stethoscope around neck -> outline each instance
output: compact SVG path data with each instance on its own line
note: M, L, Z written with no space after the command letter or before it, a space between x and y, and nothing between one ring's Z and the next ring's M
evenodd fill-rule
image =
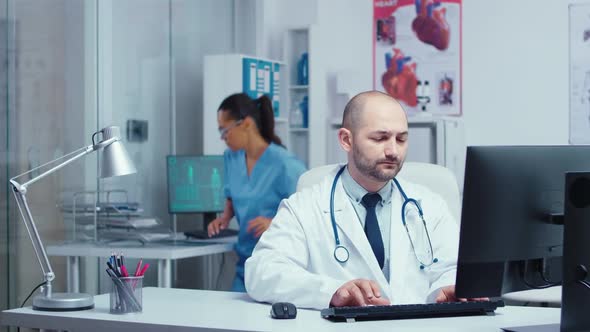
M404 200L401 210L401 219L407 233L415 258L420 264L420 269L422 270L427 267L439 261L434 256L432 245L427 227L423 216L423 212L418 201L412 198L408 198L398 181L394 177L393 181L400 192ZM414 204L417 209L425 231L431 255L430 261L422 262L416 253L415 247L406 222L405 214L405 210L408 204ZM330 199L330 216L335 239L334 259L340 263L346 263L350 256L348 249L340 243L339 235L335 219L334 206L334 199L337 182L346 167L346 165L339 169L332 183Z

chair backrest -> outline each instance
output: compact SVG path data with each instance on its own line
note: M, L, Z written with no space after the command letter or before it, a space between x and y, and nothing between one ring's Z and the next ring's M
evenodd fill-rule
M401 171L397 176L411 182L425 186L442 197L446 201L453 216L458 223L460 221L461 207L461 199L458 184L454 174L450 170L443 166L433 164L418 162L405 162ZM297 191L318 183L333 170L339 165L337 164L331 164L314 168L307 171L300 176L297 185Z

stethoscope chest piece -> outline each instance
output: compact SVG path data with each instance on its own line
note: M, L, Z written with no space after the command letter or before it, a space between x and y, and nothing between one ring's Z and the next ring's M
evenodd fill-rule
M348 261L349 257L349 252L344 246L340 245L337 245L334 251L334 256L336 260L340 263L344 263Z

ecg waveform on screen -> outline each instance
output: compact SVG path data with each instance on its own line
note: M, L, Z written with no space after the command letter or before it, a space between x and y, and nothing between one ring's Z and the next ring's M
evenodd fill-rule
M171 212L209 212L222 211L224 203L222 170L223 168L223 156L173 156L168 158L168 176L169 206Z

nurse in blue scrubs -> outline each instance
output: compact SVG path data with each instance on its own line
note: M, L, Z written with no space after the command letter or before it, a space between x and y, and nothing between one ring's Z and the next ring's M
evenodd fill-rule
M280 138L274 133L274 115L270 98L263 96L254 100L245 94L241 93L229 96L221 104L218 110L218 124L221 137L226 143L228 147L224 154L224 190L226 198L224 212L209 224L208 229L209 236L215 235L222 229L227 227L232 217L236 216L240 231L235 248L238 258L235 277L232 287L232 291L245 292L244 279L244 263L251 254L260 237L268 228L277 211L280 201L294 193L299 176L306 170L304 164L282 146Z

